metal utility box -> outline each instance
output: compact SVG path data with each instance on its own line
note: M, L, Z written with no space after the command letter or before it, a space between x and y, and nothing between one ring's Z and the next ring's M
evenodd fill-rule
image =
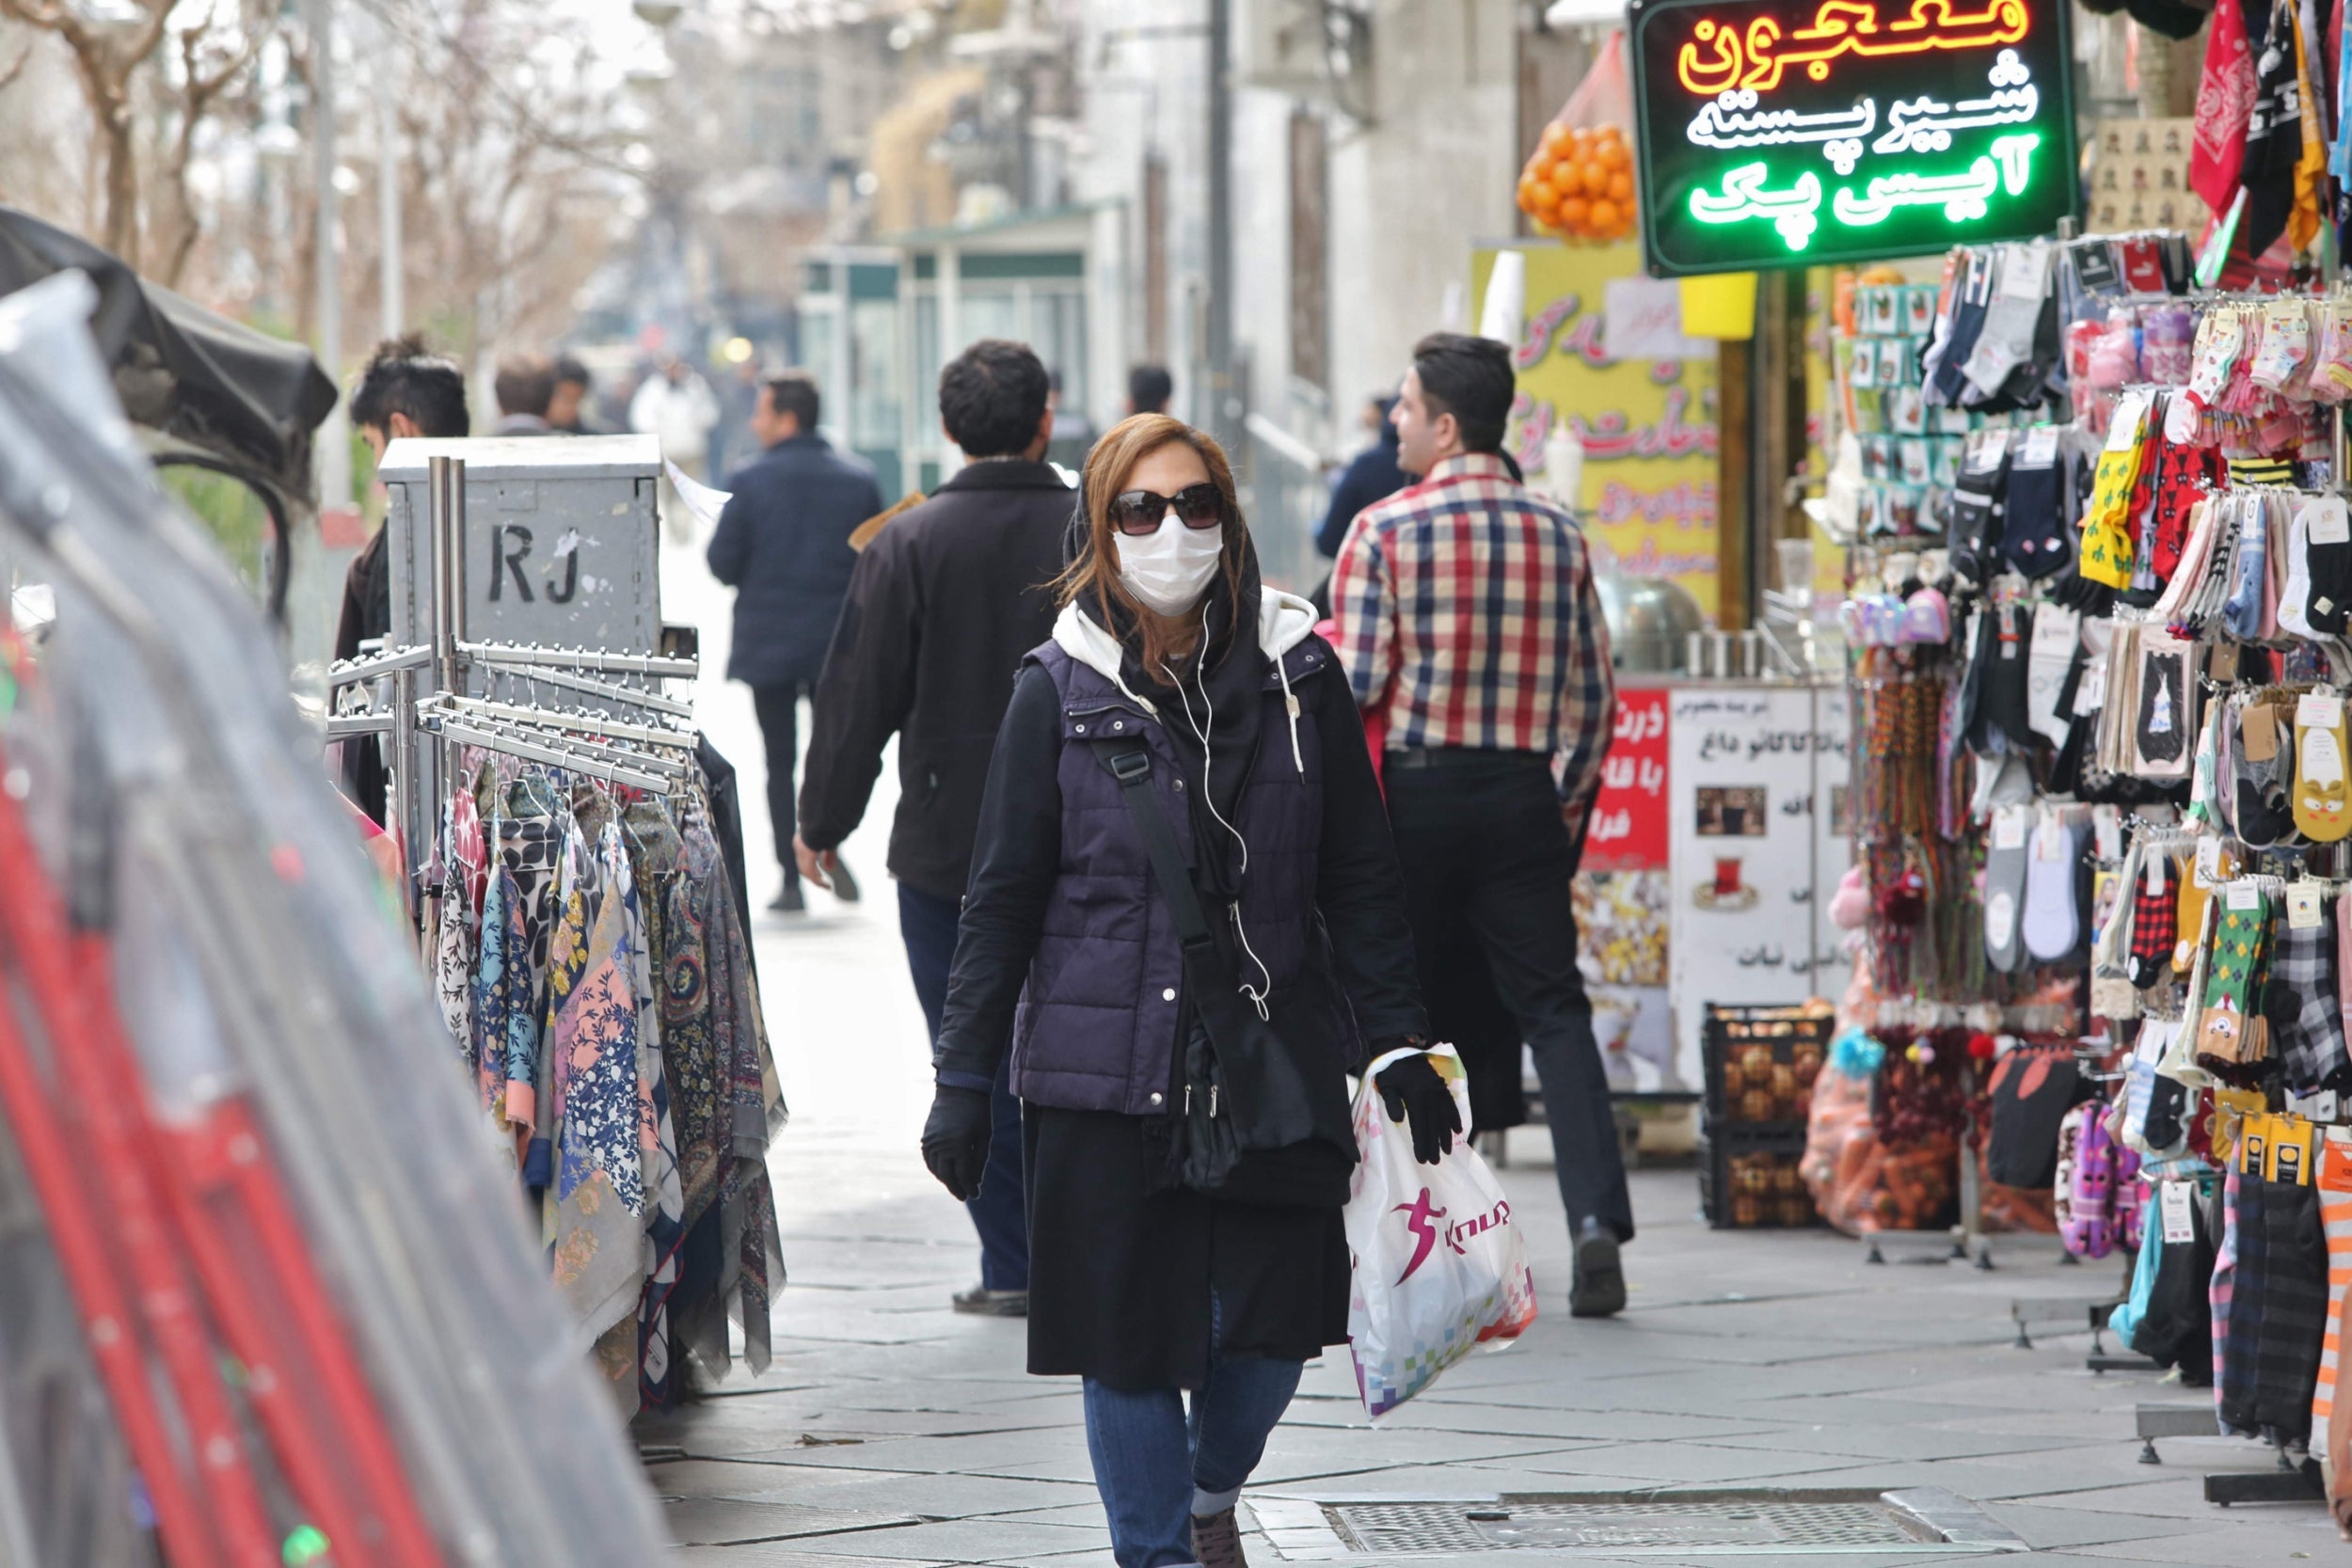
M391 645L425 643L432 637L428 459L444 454L466 461L463 636L471 641L516 641L612 651L654 652L660 639L657 490L660 472L660 442L651 435L402 440L389 443L376 475L387 486Z

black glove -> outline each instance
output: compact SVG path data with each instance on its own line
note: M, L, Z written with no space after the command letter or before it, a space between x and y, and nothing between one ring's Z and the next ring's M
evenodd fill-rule
M920 1141L926 1165L958 1200L969 1202L979 1191L990 1149L993 1117L990 1094L981 1090L940 1085Z
M1459 1112L1449 1086L1425 1053L1417 1053L1391 1064L1374 1079L1391 1120L1407 1121L1418 1163L1435 1164L1453 1148L1454 1135L1463 1131Z

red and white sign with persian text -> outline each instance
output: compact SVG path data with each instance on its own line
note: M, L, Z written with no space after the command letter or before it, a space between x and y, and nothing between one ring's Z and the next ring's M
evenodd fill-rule
M1669 860L1668 744L1668 691L1661 688L1619 688L1613 739L1603 767L1602 781L1588 827L1580 870L1589 872L1665 869Z

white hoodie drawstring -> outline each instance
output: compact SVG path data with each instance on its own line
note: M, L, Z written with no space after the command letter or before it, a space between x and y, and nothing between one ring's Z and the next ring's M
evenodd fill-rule
M1247 875L1249 849L1245 836L1218 812L1210 784L1212 763L1211 735L1214 728L1214 706L1206 689L1204 673L1199 680L1208 727L1193 715L1188 694L1179 675L1163 663L1162 672L1178 692L1188 722L1201 747L1203 761L1202 797L1213 817L1234 839L1241 851L1240 874ZM1245 979L1238 988L1251 1003L1263 1022L1271 1019L1266 1000L1271 987L1270 972L1248 942L1237 898L1229 903L1229 913L1243 951L1260 971L1263 984L1254 988ZM1203 609L1203 648L1206 644L1207 608Z
M1284 658L1278 655L1274 659L1284 695L1290 740L1295 768L1300 779L1304 780L1303 757L1298 737L1299 705L1291 689Z

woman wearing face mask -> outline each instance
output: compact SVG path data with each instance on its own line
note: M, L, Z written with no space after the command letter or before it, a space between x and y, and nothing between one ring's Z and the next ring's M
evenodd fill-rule
M1350 1261L1341 1217L1355 1158L1344 1075L1378 1053L1424 1038L1401 879L1349 687L1304 600L1263 586L1224 455L1214 440L1164 415L1138 415L1109 431L1089 457L1053 640L1026 658L994 751L936 1057L937 1097L923 1140L927 1164L959 1198L970 1196L986 1163L991 1074L1008 1048L1023 1112L1031 1243L1028 1370L1082 1377L1089 1444L1120 1568L1242 1563L1232 1505L1311 1356L1345 1338ZM1408 1119L1419 1155L1434 1162L1460 1129L1451 1094L1427 1056L1412 1054L1380 1075L1390 1114Z

